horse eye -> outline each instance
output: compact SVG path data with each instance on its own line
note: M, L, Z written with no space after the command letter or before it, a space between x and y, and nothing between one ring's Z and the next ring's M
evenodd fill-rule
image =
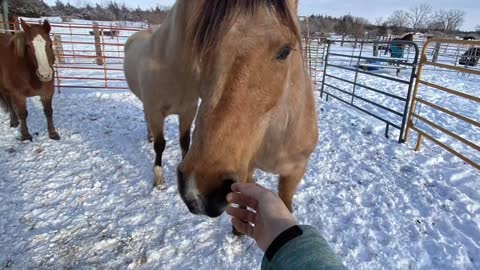
M278 53L276 57L279 60L286 60L290 54L292 50L290 47L286 46L287 47L282 48Z

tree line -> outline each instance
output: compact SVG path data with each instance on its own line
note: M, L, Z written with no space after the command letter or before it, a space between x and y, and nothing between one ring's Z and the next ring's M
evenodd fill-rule
M430 4L422 3L407 9L396 10L386 18L377 18L373 23L364 18L347 15L338 18L330 16L316 15L309 16L309 29L311 33L318 33L325 34L335 32L344 36L349 35L359 38L364 37L367 32L371 35L380 36L385 36L389 34L398 35L408 32L428 32L437 31L446 35L455 34L464 23L465 11L454 9L447 10L443 9L434 10ZM111 21L144 21L151 24L160 24L167 16L168 8L158 6L150 9L129 8L124 4L119 4L112 0L93 5L89 4L83 4L82 0L74 0L75 5L57 0L53 6L49 6L42 0L10 0L9 11L12 17L21 16L29 17L52 16L90 20ZM304 20L302 24L303 31L306 31L306 24ZM475 31L480 32L480 24Z
M364 18L347 15L337 18L329 16L317 15L313 15L309 17L309 27L311 33L325 34L334 32L344 36L348 35L358 38L363 37L367 34L376 36L399 35L409 32L423 32L427 33L438 32L445 36L458 34L460 27L463 25L466 15L464 11L456 9L442 9L434 10L430 4L426 3L422 3L407 9L402 9L396 10L384 18L377 18L373 23ZM302 22L302 29L306 32L306 22ZM480 34L480 25L476 27L476 31Z
M90 20L109 21L144 21L151 24L160 24L166 17L168 12L168 8L159 6L149 9L133 8L128 8L124 3L120 4L114 1L105 1L101 4L82 4L82 1L77 0L75 6L68 2L66 4L59 0L52 6L47 5L43 0L9 0L9 13L12 18L21 16L28 17L56 16L68 19L70 18Z
M425 31L437 31L442 32L445 36L457 32L464 22L466 14L464 11L457 9L448 9L450 10L442 9L434 10L431 5L427 3L423 3L412 7L407 10L395 10L383 23L392 28L392 31L399 32L409 30L414 32Z

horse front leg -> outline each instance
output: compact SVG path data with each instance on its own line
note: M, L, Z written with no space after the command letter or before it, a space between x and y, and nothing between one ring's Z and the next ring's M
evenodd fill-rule
M13 128L17 128L19 125L19 120L17 114L16 114L12 99L11 97L7 97L7 109L10 115L10 127Z
M179 131L180 137L179 135L180 144L182 152L182 160L184 159L189 150L191 138L191 129L197 110L197 106L190 106L186 112L179 115Z
M161 189L165 189L165 182L162 165L162 156L166 146L166 141L164 137L164 121L165 117L162 115L147 115L147 124L150 128L154 139L154 148L155 154L154 169L154 173L153 186Z
M18 95L14 96L12 96L12 102L15 112L19 119L20 125L20 140L24 141L28 140L32 141L32 137L29 132L27 124L27 120L28 114L26 103L26 97Z
M305 172L306 164L305 165L285 175L280 175L279 179L278 194L288 209L293 212L292 202L294 194L296 191L299 184L303 177Z
M53 96L53 90L51 95L41 96L41 100L43 105L44 112L47 122L47 127L50 140L51 139L56 140L60 140L60 137L56 130L55 125L54 127L53 114L52 102Z
M147 119L147 117L144 111L145 124L146 122L147 130L147 139L149 143L152 143L154 141L154 137L150 127L150 125Z

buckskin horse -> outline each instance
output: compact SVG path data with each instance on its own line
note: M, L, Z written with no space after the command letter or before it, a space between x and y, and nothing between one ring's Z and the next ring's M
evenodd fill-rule
M147 119L155 140L156 165L160 165L161 153L165 147L161 130L164 116L170 112L190 111L190 116L194 115L199 96L201 101L197 116L191 145L188 150L187 137L188 121L180 119L181 130L180 137L185 139L182 145L184 158L177 170L178 189L182 199L192 213L216 217L222 214L227 204L226 197L233 182L252 182L255 167L279 175L279 195L287 207L292 211L292 197L305 172L308 160L318 140L317 119L311 79L306 70L302 56L299 24L296 16L298 0L177 0L170 14L160 28L154 32L141 32L132 37L127 49L127 78L131 83L132 91L143 100Z
M10 127L17 127L20 125L20 140L32 140L27 125L27 118L28 114L26 101L26 97L40 96L47 122L47 126L49 137L58 141L60 137L55 128L53 118L52 100L54 95L54 79L53 64L55 60L52 44L49 34L51 29L50 24L46 20L40 25L30 25L21 20L23 31L16 32L15 35L5 34L0 34L0 105L6 112L10 113Z
M197 72L186 80L197 80L196 87L202 100L196 120L191 148L177 170L180 195L192 213L215 217L221 215L227 204L225 198L233 182L252 182L255 168L279 175L278 192L285 205L292 211L292 198L305 172L308 160L317 142L318 136L317 121L312 83L304 64L299 26L296 16L298 5L298 0L205 0L201 1L178 1L175 13L180 17L189 18L182 24L171 25L173 31L186 33L184 47L189 45L191 58L182 65L194 67Z

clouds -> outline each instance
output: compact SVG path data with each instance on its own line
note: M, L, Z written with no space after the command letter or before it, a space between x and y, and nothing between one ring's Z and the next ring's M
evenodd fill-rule
M449 9L453 8L465 11L467 15L462 29L469 30L474 30L475 26L480 24L480 20L478 14L480 14L480 5L478 0L427 0L423 1L419 0L405 0L401 1L397 0L331 0L300 0L299 15L324 14L335 16L341 16L349 13L355 16L364 17L374 22L376 18L381 17L386 18L396 9L407 9L421 3L430 3L435 10L440 8ZM118 2L124 2L129 6L134 8L138 6L145 8L153 7L158 5L163 6L171 6L176 0L129 0L131 1L118 0ZM94 3L99 1L87 0L82 0L82 2L89 2ZM47 0L47 4L54 4L55 0ZM71 3L75 3L75 0L70 0ZM62 0L66 2L69 0Z

